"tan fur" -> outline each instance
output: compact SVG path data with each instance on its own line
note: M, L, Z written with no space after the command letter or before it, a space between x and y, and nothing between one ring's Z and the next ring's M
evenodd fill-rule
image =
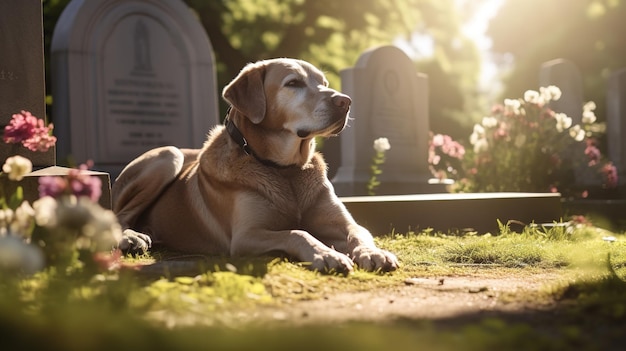
M224 89L223 96L233 106L229 117L245 137L256 156L248 155L231 137L223 126L217 126L210 131L204 146L199 150L178 149L172 146L150 150L129 164L113 185L113 207L124 230L124 238L119 247L131 250L145 250L154 242L176 250L206 254L257 255L279 251L308 264L311 269L351 272L354 263L367 270L394 270L399 266L395 255L375 247L371 234L356 223L336 196L326 174L326 165L321 155L315 151L315 136L327 137L339 133L345 126L348 117L349 97L327 87L328 83L322 73L307 62L290 59L273 59L250 64Z

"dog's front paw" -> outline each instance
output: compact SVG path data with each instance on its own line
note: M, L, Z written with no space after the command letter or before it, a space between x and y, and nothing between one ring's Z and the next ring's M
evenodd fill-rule
M334 272L336 273L347 274L353 271L353 263L351 259L347 256L339 252L332 250L325 251L314 254L309 266L308 266L311 270L328 273Z
M359 246L353 250L352 257L353 255L353 261L362 269L369 271L377 271L379 270L384 272L396 270L399 266L398 258L392 253L375 247Z
M140 253L144 253L148 251L152 244L152 240L148 235L135 231L131 229L127 229L123 231L123 237L118 244L118 248L124 251L122 252L135 254Z

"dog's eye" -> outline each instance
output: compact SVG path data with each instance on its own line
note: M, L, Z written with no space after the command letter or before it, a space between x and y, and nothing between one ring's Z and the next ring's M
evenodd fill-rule
M305 82L303 80L297 79L291 79L293 80L289 80L285 85L287 87L303 87L305 86Z

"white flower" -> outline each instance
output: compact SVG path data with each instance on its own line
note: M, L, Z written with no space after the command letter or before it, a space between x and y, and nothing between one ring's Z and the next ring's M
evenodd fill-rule
M22 180L24 176L32 171L32 164L30 160L21 156L17 155L18 156L13 156L6 159L5 163L2 168L3 172L8 174L10 180L18 181Z
M485 136L485 130L483 126L479 124L475 124L474 127L473 132L470 136L470 143L473 145L477 144L476 143L479 139L483 139Z
M34 222L35 211L27 201L23 201L21 205L15 210L13 220L11 223L10 228L11 233L25 238L29 236L31 228Z
M582 116L582 122L585 124L593 124L596 120L597 119L595 113L591 110L584 110Z
M545 102L555 101L559 100L562 94L561 90L557 87L553 85L551 85L547 87L542 87L540 88L540 92L541 96Z
M572 123L572 119L565 114L563 113L556 113L555 116L556 124L556 128L559 133L560 133L567 129L571 127Z
M76 247L80 249L88 249L98 251L104 251L109 250L117 244L122 238L122 232L121 227L112 211L104 209L86 197L77 198L73 196L57 202L56 211L55 210L56 219L51 226L46 226L49 230L57 235L76 235L78 233L76 240Z
M498 122L498 120L494 117L484 117L482 120L482 126L486 128L493 128L497 126Z
M35 220L37 225L47 227L56 225L56 219L57 201L53 198L49 196L45 196L40 198L33 203L33 208L35 212Z
M594 111L596 109L596 105L594 101L590 101L586 103L585 103L583 107L583 110L586 111Z
M481 138L477 140L476 141L473 145L474 145L474 152L476 153L480 153L489 149L489 144L486 138Z
M580 141L584 140L585 135L585 131L577 124L570 128L569 133L571 137L580 142Z
M8 230L10 226L10 225L13 221L14 214L12 209L8 208L6 209L0 209L0 237L8 235Z
M374 148L376 152L382 153L386 151L390 150L390 144L387 138L383 137L379 138L378 138L374 141L373 148Z
M520 110L521 106L521 102L517 99L505 99L504 102L504 109L506 114L510 113L518 115L522 111Z
M524 94L524 101L535 104L539 104L544 102L543 98L540 93L534 90L527 90Z
M526 135L524 134L518 134L516 138L515 137L514 145L519 148L520 147L524 145L526 141Z

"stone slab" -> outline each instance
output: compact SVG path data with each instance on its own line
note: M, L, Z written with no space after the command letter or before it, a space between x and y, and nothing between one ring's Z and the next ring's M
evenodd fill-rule
M39 178L45 176L66 176L70 170L70 168L56 166L52 166L32 172L27 175L20 181L12 181L5 177L0 177L0 185L7 197L14 193L18 186L22 186L24 193L24 199L30 202L31 204L39 198ZM111 209L111 195L110 191L111 187L110 178L108 173L92 171L85 171L90 175L100 178L102 185L102 194L99 201L99 205L107 209Z
M38 118L46 118L45 102L44 65L43 42L42 6L40 0L1 0L0 5L0 138L13 115L23 110L29 111ZM33 152L19 145L6 145L0 142L0 164L4 163L7 158L14 155L19 155L29 158L35 167L43 167L55 165L55 147L51 148L46 152Z
M345 197L340 198L357 222L367 228L375 235L383 235L393 232L404 233L410 230L419 230L431 228L441 232L472 230L482 233L498 231L498 220L505 224L511 219L525 224L536 223L548 223L561 220L562 214L561 196L557 193L480 193L450 194L441 194L427 194L405 195Z

